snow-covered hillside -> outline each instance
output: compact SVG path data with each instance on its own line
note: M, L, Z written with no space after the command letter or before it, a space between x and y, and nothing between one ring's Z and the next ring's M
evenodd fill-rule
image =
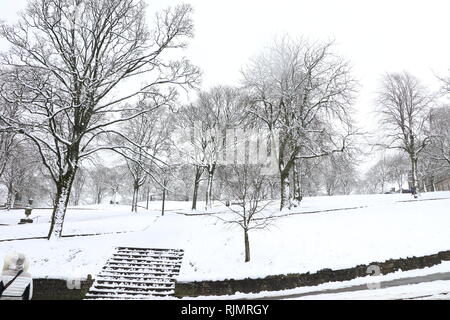
M166 206L169 210L161 217L159 202L152 202L150 211L142 210L137 214L132 214L128 206L88 206L69 209L63 234L73 236L54 241L39 239L11 240L46 236L49 226L50 210L34 210L32 216L37 217L37 223L26 225L17 225L18 220L23 217L23 211L0 212L0 259L11 250L25 253L31 260L31 271L34 277L65 278L84 277L88 274L96 274L111 254L115 246L136 246L158 248L181 248L186 250L179 281L216 280L230 278L256 278L275 274L312 272L325 268L340 269L387 259L431 254L450 249L450 192L423 193L418 200L413 200L410 194L319 197L305 199L299 208L279 213L282 217L275 220L269 229L250 232L251 252L251 262L245 264L243 254L244 244L242 231L225 225L216 217L230 214L227 208L217 203L213 209L214 215L203 215L201 210L193 213L189 210L190 202L169 202ZM267 210L278 211L278 201L268 205Z

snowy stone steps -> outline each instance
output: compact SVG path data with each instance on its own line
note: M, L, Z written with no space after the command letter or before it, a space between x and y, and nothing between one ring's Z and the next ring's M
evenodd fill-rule
M170 254L163 255L149 254L145 255L141 254L132 254L116 253L112 256L115 258L128 259L144 259L149 260L147 259L154 260L164 260L176 262L183 260L183 256L177 255L168 255Z
M117 294L140 295L169 295L174 294L174 290L158 290L148 289L146 290L142 288L122 288L118 289L117 287L113 288L109 287L103 288L97 288L90 290L91 295L92 294L97 293L106 294L108 293Z
M124 250L132 252L136 252L141 251L146 253L149 252L165 252L163 253L171 252L184 253L184 250L182 249L175 249L155 248L145 248L127 247L116 247L117 251L124 251Z
M179 257L183 256L183 252L144 252L140 251L134 252L126 250L118 250L115 254L121 255L140 256L146 256L163 257L167 256L168 257Z
M145 274L129 275L118 275L115 273L102 273L97 276L97 279L106 280L121 281L134 280L139 279L143 281L147 281L155 283L171 283L175 281L175 279L173 278L169 278L166 276L159 276L157 275L153 276L149 276Z
M181 252L135 252L125 251L121 250L123 251L118 251L113 254L118 255L128 256L147 257L154 257L159 258L164 257L175 258L179 258L183 256L183 253Z
M96 278L85 299L143 299L162 298L172 296L175 291L175 279L178 275L181 267L184 251L179 249L165 249L118 247L115 252L102 269Z
M144 255L165 256L179 256L184 254L183 250L165 249L147 249L149 250L141 249L137 249L137 250L126 248L118 248L116 253L127 254L135 254Z
M152 291L168 291L176 289L173 283L171 286L156 286L153 284L145 283L141 283L141 285L138 285L128 284L120 282L114 284L108 284L97 282L95 288L98 289L117 289L119 286L121 289L125 289L133 291L140 291L145 292Z
M133 281L137 280L142 282L157 283L174 283L175 279L166 277L167 276L156 276L136 275L118 275L114 273L102 273L97 276L98 281L99 280L106 281Z
M179 267L181 263L174 263L162 262L158 260L137 261L135 260L126 260L120 259L113 258L109 259L109 264L124 264L136 266L160 266L175 267Z
M179 258L183 256L183 253L177 252L143 252L139 251L137 252L125 251L121 250L123 251L117 251L115 254L119 255L132 256L149 257L162 258L166 257L171 258Z
M136 257L134 256L124 255L114 254L111 259L111 260L124 261L134 261L138 262L141 261L145 262L150 261L150 262L155 261L160 261L169 264L180 264L183 259L182 257L170 258L171 259L165 258L154 257L146 256L140 256Z
M129 266L131 267L120 265L110 265L109 264L108 269L103 269L109 271L113 270L119 272L133 272L137 273L142 272L146 272L150 270L156 274L175 274L179 273L180 269L178 268L164 268L152 266L144 267L146 266Z
M97 278L96 283L100 285L119 285L121 286L134 285L134 284L143 286L152 285L158 285L158 288L162 287L167 288L174 288L176 283L172 282L154 281L132 280L126 280L104 279L98 279Z
M103 269L103 271L111 273L111 272L115 272L118 274L123 274L128 275L126 274L143 275L158 275L170 277L168 276L175 276L179 274L176 272L171 272L151 271L144 271L125 269L116 268L112 268L110 269Z
M148 268L163 269L179 269L181 266L178 264L167 264L155 262L153 263L148 262L148 263L125 262L117 261L109 261L107 265L105 266L109 267L113 267L114 268L124 266L131 269L139 269L143 268L148 269Z
M131 296L134 295L138 295L144 297L148 299L152 297L153 296L161 296L159 297L172 295L174 294L174 290L159 291L153 290L145 291L141 290L137 291L138 290L110 288L106 288L104 289L94 289L90 290L89 294L86 295L87 298L91 298L99 294L116 294L114 295L122 294Z
M86 300L142 300L149 299L149 295L139 295L117 294L105 294L97 293L99 294L91 295L86 295L85 301ZM152 299L163 299L169 297L165 294L159 295L156 294L151 296Z

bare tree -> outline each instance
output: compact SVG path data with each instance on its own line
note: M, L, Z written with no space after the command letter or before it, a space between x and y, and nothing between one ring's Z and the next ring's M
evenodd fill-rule
M320 190L322 187L322 163L321 158L314 158L310 159L300 159L300 167L299 174L301 177L301 195L316 196L318 195Z
M209 141L207 134L208 130L199 119L200 119L203 114L202 110L195 104L191 104L180 110L178 126L182 135L181 137L176 137L177 140L176 147L181 153L188 156L188 162L193 165L195 169L194 176L193 186L192 205L191 209L196 211L197 207L198 192L202 176L205 170L206 151Z
M421 186L424 191L436 191L436 181L446 176L447 172L450 167L450 106L446 105L439 107L431 108L428 119L429 124L426 130L426 135L430 137L429 141L426 146L421 157L418 162L418 177L421 182Z
M110 173L111 169L102 165L98 164L89 171L92 185L93 202L96 204L101 204L103 200L105 195L109 191Z
M365 185L364 189L365 189L366 193L374 194L377 193L384 193L386 185L390 180L390 170L389 163L386 157L383 156L380 160L375 163L366 173L366 177L363 182Z
M15 148L19 146L22 139L17 138L17 131L13 130L6 122L2 120L2 116L9 118L17 118L19 110L16 104L13 104L0 97L0 178L1 178L10 160ZM4 91L10 89L7 83L4 83L2 76L0 74L0 90Z
M450 93L450 76L446 77L440 77L439 79L442 83L442 93L445 95L449 95Z
M433 108L430 112L430 127L429 129L431 137L431 142L426 151L427 151L428 155L435 160L445 162L450 166L450 105L445 105L438 108Z
M191 195L193 190L192 179L193 169L191 165L187 164L182 164L184 165L180 165L177 169L176 176L177 187L178 193L181 197L180 200L187 201L189 201Z
M8 191L7 202L7 209L13 208L15 204L16 196L24 196L25 193L31 189L34 184L34 177L38 172L38 166L39 162L35 150L22 141L18 144L17 144L14 149L10 150L8 156L9 160L5 166L2 177L0 177L0 181L6 186Z
M157 168L158 176L159 176L160 182L158 182L162 190L162 204L161 213L163 217L165 213L165 206L169 188L170 188L170 184L172 183L175 178L175 173L178 166L177 164L173 164L167 163L170 161L166 161L166 164Z
M208 92L204 92L199 95L199 106L204 112L208 130L212 133L208 145L205 160L205 166L207 177L206 195L205 196L206 208L211 208L213 195L213 182L214 174L217 168L226 158L227 147L229 147L232 142L227 139L226 134L227 130L236 127L242 120L243 112L241 97L239 91L235 88L222 86L213 88Z
M328 159L331 161L324 161L323 164L323 169L324 169L322 173L323 175L324 185L326 193L328 196L332 196L336 193L339 186L340 180L339 168L337 164L334 160L335 159Z
M331 196L337 194L342 194L349 195L355 186L357 175L356 168L353 160L350 155L345 152L329 156L324 158L321 165L321 169L323 177L325 189L328 196Z
M187 144L183 144L179 149L182 153L189 155L189 160L196 168L194 183L194 189L192 209L196 209L196 204L198 193L198 189L203 173L207 175L206 179L207 183L205 198L206 209L211 208L212 203L213 185L214 175L218 166L226 162L226 156L227 148L235 142L226 135L227 129L231 129L235 127L242 121L243 113L243 99L238 89L224 86L219 86L213 88L206 92L200 92L198 99L195 103L185 107L181 112L182 121L181 122L182 129L192 131Z
M13 160L11 156L15 151L18 147L20 143L20 139L18 139L15 132L3 131L5 132L0 132L0 178L1 178L6 169L8 164Z
M400 193L404 192L403 191L403 185L405 181L408 174L409 162L407 157L403 154L396 154L391 156L386 159L387 163L389 179L391 182L395 182L397 185Z
M158 168L166 164L157 158L159 155L170 146L170 136L174 128L172 117L165 108L160 108L152 112L143 113L138 116L123 124L124 127L122 131L125 138L120 144L126 147L122 149L121 153L125 158L128 170L132 177L133 187L132 212L137 212L139 196L139 192L142 186L147 182L149 178L153 178L157 182L159 182L158 178L154 176L152 172L156 172ZM146 110L151 109L145 101L141 101L139 109Z
M271 222L275 218L273 212L263 210L271 203L268 201L262 201L266 196L267 189L266 187L267 177L261 174L261 165L243 164L229 164L219 171L220 177L225 184L226 191L231 200L231 204L228 207L232 214L230 217L228 214L217 217L221 220L228 224L239 226L244 233L244 242L245 262L250 261L250 248L249 231L254 230L267 228Z
M80 167L77 171L73 184L71 192L71 202L74 206L78 206L79 205L84 193L87 180L88 177L86 168Z
M129 110L131 115L122 118L124 107L119 103L143 95L156 102L156 107L173 98L176 86L186 86L196 81L199 71L184 58L173 60L174 54L168 55L171 49L186 48L186 40L192 36L191 6L180 5L157 14L152 30L148 29L145 20L145 3L141 0L87 0L83 1L63 0L31 0L16 26L1 25L0 34L11 46L11 52L2 56L2 63L8 70L8 81L17 85L20 89L3 94L5 99L19 104L23 114L19 119L0 116L7 125L16 128L33 142L39 150L44 165L48 170L57 188L48 239L61 237L66 209L75 175L81 161L100 150L112 150L120 153L120 146L105 145L105 135L122 135L115 128L116 124L132 119L149 110ZM121 89L120 84L129 79L142 80L142 85L126 90Z
M381 115L381 123L387 134L385 135L386 143L377 144L385 148L403 150L408 156L410 160L411 174L411 186L415 197L418 190L418 170L417 166L419 157L429 141L429 137L426 133L426 128L429 112L433 99L417 78L406 72L400 73L396 73L388 74L384 77L381 91L379 94L379 111Z
M271 133L278 132L277 151L280 176L281 198L281 209L292 207L289 174L297 159L310 159L324 156L343 151L346 147L349 138L354 132L350 114L356 83L352 78L350 68L347 62L332 52L333 43L309 43L303 40L294 41L286 37L280 41L276 41L270 50L265 52L251 62L243 73L245 86L249 90L252 102L247 110L256 120L264 124Z

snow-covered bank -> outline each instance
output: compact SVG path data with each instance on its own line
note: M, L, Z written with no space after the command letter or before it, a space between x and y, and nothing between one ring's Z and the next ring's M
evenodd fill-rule
M413 198L407 194L358 196L345 196L306 198L301 207L293 209L291 213L300 213L276 219L269 230L254 231L250 233L252 262L243 263L243 235L240 230L227 227L216 216L185 216L177 213L190 213L188 202L170 202L165 216L159 216L160 203L153 202L149 211L142 210L139 214L130 214L130 208L125 206L94 206L69 210L64 227L64 234L106 233L98 236L70 237L50 242L46 240L27 240L0 242L0 259L9 251L22 251L31 258L31 271L35 277L84 277L88 274L96 274L110 255L115 246L133 246L175 248L185 248L185 257L179 278L180 281L237 279L249 277L258 278L273 274L314 272L324 268L341 269L376 261L426 255L450 249L450 234L447 229L450 224L450 191L422 194L420 201L408 202ZM36 224L28 225L11 225L23 215L22 211L0 212L0 224L12 224L8 226L0 226L0 239L22 238L47 235L50 211L38 210L32 215L41 215ZM226 207L216 205L215 213L229 214ZM301 213L356 207L362 208L306 214ZM266 210L277 210L278 204L274 203Z

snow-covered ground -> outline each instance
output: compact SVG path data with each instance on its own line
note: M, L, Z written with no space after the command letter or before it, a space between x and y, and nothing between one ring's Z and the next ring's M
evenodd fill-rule
M316 295L299 298L305 300L388 300L411 299L426 299L439 300L441 299L446 300L450 299L450 281L437 281L387 288L383 289L358 291Z
M46 236L49 226L50 210L34 210L32 216L38 218L36 223L28 225L17 225L18 220L23 217L23 211L0 212L0 260L6 252L17 251L25 253L31 260L31 272L36 277L64 278L84 277L88 274L96 274L111 254L115 246L135 246L159 248L180 248L185 250L185 256L178 281L236 279L249 277L257 278L275 274L314 272L325 268L338 269L390 259L433 254L443 250L450 250L450 192L425 193L415 202L409 194L340 196L307 198L302 202L301 207L279 213L283 217L279 217L268 230L251 231L250 236L252 261L244 264L242 231L225 225L217 216L230 214L227 208L217 203L213 210L215 215L203 215L201 209L194 214L189 210L190 202L170 202L165 206L168 210L164 216L159 213L161 202L152 202L150 210L132 214L128 206L87 206L69 209L64 227L64 235L82 234L87 236L68 237L55 241L40 239L1 241L5 240ZM265 209L277 212L279 202L275 202Z

